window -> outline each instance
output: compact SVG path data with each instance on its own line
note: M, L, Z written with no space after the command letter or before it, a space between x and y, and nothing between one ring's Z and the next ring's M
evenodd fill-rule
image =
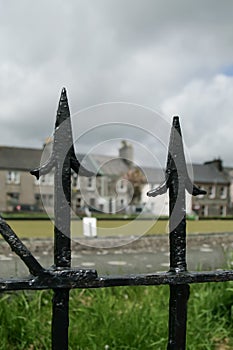
M76 201L77 205L79 205L80 207L81 203L80 205L81 201L81 197L77 197Z
M34 195L35 201L36 203L40 201L40 195L41 194L37 193Z
M208 192L209 198L215 198L215 187L216 186L210 185L208 189Z
M93 208L95 208L95 198L90 198L90 206Z
M87 178L87 189L92 190L96 189L95 188L95 178L91 177Z
M47 195L46 194L42 194L41 197L42 201L45 207L47 205L46 200L47 202Z
M105 205L101 204L99 206L99 211L104 212L104 206Z
M40 194L38 193L36 194L35 195L35 200L39 200L40 198Z
M20 173L17 171L8 171L7 173L7 177L6 179L7 183L12 184L19 184L20 182Z
M79 187L78 186L78 178L77 174L73 174L72 179L72 186L75 188Z
M51 208L53 206L54 202L54 198L52 194L49 194L48 197L48 204Z
M125 179L121 179L117 181L117 191L121 192L125 192L127 188L127 183Z
M19 193L13 192L11 193L7 193L8 197L13 199L17 199L18 201L19 197Z
M124 199L120 199L120 206L124 206Z
M202 205L201 208L201 216L208 216L208 206L206 205Z
M53 174L45 174L47 175L42 175L39 180L39 183L42 185L53 185L54 182L54 178ZM37 182L38 184L38 181Z
M227 187L225 186L221 186L220 189L220 198L223 199L227 197Z
M219 212L221 216L226 216L226 206L221 205L219 209Z
M53 207L54 202L54 198L52 194L42 194L42 201L45 207Z
M7 193L7 201L9 206L17 206L19 202L19 193L13 192L9 193Z

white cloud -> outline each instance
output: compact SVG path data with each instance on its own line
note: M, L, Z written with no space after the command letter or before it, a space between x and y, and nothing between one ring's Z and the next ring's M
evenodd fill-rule
M208 80L196 80L192 81L178 94L166 100L163 104L163 110L165 114L172 115L176 114L180 115L182 122L184 138L194 161L204 161L218 156L223 157L226 163L232 164L232 151L233 142L232 138L233 122L233 101L231 97L233 96L233 77L218 75L213 78Z

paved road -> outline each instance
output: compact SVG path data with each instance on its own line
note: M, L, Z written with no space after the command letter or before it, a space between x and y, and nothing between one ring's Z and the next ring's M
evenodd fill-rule
M120 249L113 250L103 249L95 251L91 250L74 251L72 258L72 265L76 267L85 268L96 268L99 274L119 274L142 273L148 273L168 270L169 264L169 255L167 247L161 246L156 252L134 251L127 252ZM226 268L226 262L229 261L232 256L233 248L226 249L223 244L210 243L202 243L188 248L187 253L188 270L205 270L222 268ZM5 253L1 252L0 257L0 277L20 276L24 276L28 274L28 272L24 265L14 253ZM52 254L45 250L36 254L34 253L44 267L50 267L53 263L53 259Z

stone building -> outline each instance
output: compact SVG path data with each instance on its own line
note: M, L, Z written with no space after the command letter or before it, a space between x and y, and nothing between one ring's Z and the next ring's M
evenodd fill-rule
M205 195L201 195L192 198L192 209L197 215L201 217L206 216L225 216L229 214L230 196L230 179L228 175L225 171L223 167L221 159L215 159L215 160L207 162L203 164L192 164L193 174L193 178L196 185L205 190L206 190L207 194Z
M22 206L30 210L39 208L41 204L40 199L40 192L38 184L34 177L28 172L40 164L41 150L37 149L22 148L16 147L0 147L0 211L10 211L18 209Z
M124 141L117 156L95 155L77 155L80 161L86 168L101 176L86 178L72 174L72 208L74 213L78 213L81 209L86 207L93 211L97 211L105 213L133 213L142 211L158 216L168 216L168 193L154 198L149 198L145 195L149 190L156 187L164 181L164 169L158 169L151 167L136 167L133 162L133 147ZM0 147L0 211L27 210L41 211L45 209L49 214L53 212L54 195L53 178L53 173L41 177L38 182L29 172L40 164L42 159L49 157L44 149L34 149L15 147ZM233 168L223 168L222 161L218 159L201 164L188 165L188 170L194 183L207 191L207 195L194 197L187 195L187 214L196 213L199 217L208 216L225 216L232 213L233 201Z

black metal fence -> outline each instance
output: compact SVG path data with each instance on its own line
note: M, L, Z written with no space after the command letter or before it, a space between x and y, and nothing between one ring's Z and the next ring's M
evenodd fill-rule
M71 239L70 235L71 201L71 170L82 176L93 176L93 174L81 166L75 155L73 142L69 108L65 89L63 89L59 103L56 120L52 155L47 162L37 169L30 172L38 178L54 169L55 194L54 215L55 219L54 228L54 266L48 269L44 269L4 220L0 218L0 233L17 255L21 258L28 268L31 274L28 278L6 279L0 279L0 291L53 289L54 293L53 299L52 332L52 350L68 350L69 302L69 290L76 288L100 288L116 286L160 285L165 284L170 286L169 320L168 341L167 350L183 350L186 346L186 332L187 310L189 295L189 284L193 283L216 282L221 282L233 280L233 270L221 270L205 272L188 272L186 262L186 243L185 190L194 195L206 193L193 185L188 174L186 166L180 126L178 117L174 117L171 132L166 171L166 178L164 183L156 189L148 192L148 196L157 196L169 190L169 210L170 268L168 272L162 273L115 276L99 276L96 270L88 269L77 269L71 268Z

